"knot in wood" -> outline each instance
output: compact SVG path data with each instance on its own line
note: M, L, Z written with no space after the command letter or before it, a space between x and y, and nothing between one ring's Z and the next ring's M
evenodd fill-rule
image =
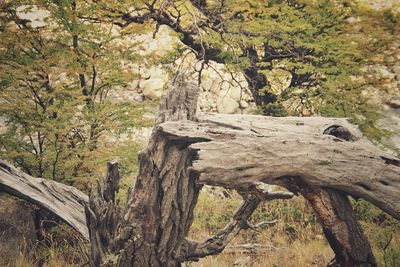
M351 133L348 129L340 125L333 125L331 126L330 126L324 130L323 134L328 135L334 136L342 140L346 141L350 141L352 142L357 141L358 138Z

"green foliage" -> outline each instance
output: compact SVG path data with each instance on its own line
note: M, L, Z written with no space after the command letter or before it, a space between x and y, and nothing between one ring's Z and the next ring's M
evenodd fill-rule
M260 113L263 114L273 114L274 116L281 117L287 116L288 114L287 110L285 108L280 101L275 101L264 105L261 107L260 108Z
M351 10L343 5L335 2L322 0L318 1L248 1L239 3L235 0L226 1L223 17L230 18L225 23L227 29L223 40L216 34L210 34L206 41L215 46L224 47L229 43L231 49L224 51L221 57L228 58L230 52L231 62L235 62L235 52L251 48L257 49L257 64L260 69L269 69L278 65L292 72L294 77L292 86L303 86L311 84L319 84L340 74L344 75L356 72L362 57L345 33L347 25L344 20L349 14ZM246 57L249 61L254 60L243 53L240 57Z
M400 226L400 222L368 202L362 199L357 200L350 198L354 210L358 219L361 223L366 234L371 244L378 261L382 266L397 266L400 262L400 241L399 236Z
M348 79L343 79L343 83L339 85L334 82L326 82L320 90L320 96L322 100L316 107L319 114L326 117L346 117L351 119L352 123L359 125L361 130L369 137L372 139L378 140L387 135L387 132L376 127L376 123L379 118L378 109L376 105L370 103L368 98L364 97L361 97L362 91L364 89L362 85L356 86L354 81L353 83Z
M115 140L130 128L143 126L149 123L142 116L146 110L144 105L121 103L115 103L109 100L110 90L122 90L134 77L122 68L124 63L121 59L133 59L137 57L132 48L116 41L115 26L108 24L100 24L83 18L96 8L80 1L65 0L59 1L26 1L20 0L2 4L0 50L0 113L6 122L6 129L0 133L0 152L3 158L10 160L33 176L44 177L85 188L89 177L99 174L99 165L117 155L123 148L106 143L105 138ZM44 17L38 26L24 18L24 13L36 12L40 9ZM133 157L130 153L124 152L120 157L123 162ZM123 146L132 146L132 154L137 153L136 145L131 142ZM126 172L135 171L131 168L126 168Z
M365 90L373 83L378 83L377 79L369 80L362 75L361 67L367 64L376 63L376 53L384 51L399 32L399 15L390 10L382 11L374 11L368 6L356 2L343 0L339 1L322 0L312 1L296 0L292 1L274 0L263 1L253 0L246 1L230 0L212 0L207 1L194 2L204 7L188 6L181 1L169 9L172 14L185 14L179 18L186 21L181 25L190 31L198 25L193 25L193 19L201 20L207 17L209 22L194 37L195 45L207 47L210 54L205 54L205 61L209 59L224 63L231 70L244 73L263 114L278 116L293 115L308 116L314 114L326 116L343 116L351 118L372 138L378 139L383 133L376 128L377 108L366 97ZM272 69L281 69L291 73L291 82L289 87L281 92L273 92L268 75ZM183 41L186 35L181 33L180 37ZM375 84L376 88L380 88L380 84Z
M389 215L379 209L372 204L362 199L355 200L352 198L350 198L351 203L356 214L358 220L370 223L374 223L384 226L382 225L388 226L392 226L396 227L400 229L400 223Z

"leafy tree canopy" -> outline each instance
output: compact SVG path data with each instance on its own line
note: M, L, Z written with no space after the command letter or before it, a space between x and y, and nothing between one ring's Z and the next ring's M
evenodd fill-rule
M104 161L118 154L124 160L136 161L137 145L130 143L124 144L131 147L131 152L122 146L112 146L113 141L106 141L106 136L116 139L130 127L148 124L142 117L145 108L144 104L116 103L109 101L109 90L122 90L134 76L123 69L123 59L131 59L135 57L133 50L116 41L116 36L113 32L114 25L90 23L79 18L85 10L83 6L69 0L53 1L41 1L10 1L1 5L0 69L0 113L6 122L6 130L0 134L0 150L3 157L12 160L30 174L72 184L85 186L87 178L95 174L99 166L104 166ZM38 12L43 16L38 20L29 20L25 18L26 14Z
M263 1L255 0L240 1L234 0L199 0L155 1L135 1L134 5L126 1L97 2L106 11L106 15L98 13L99 17L108 17L108 21L124 28L144 23L152 23L156 26L167 25L176 32L181 41L196 53L197 58L206 64L211 60L225 64L229 70L243 72L256 102L263 114L276 116L321 114L325 116L342 116L351 117L374 137L379 137L374 124L377 118L376 107L370 105L367 98L362 94L368 81L358 78L362 73L359 69L373 59L374 51L378 45L372 35L387 36L388 30L392 34L397 31L399 16L389 11L374 11L358 2L341 0L294 1L270 0ZM290 86L281 92L275 92L272 87L272 70L281 70L290 73ZM379 39L387 45L389 41L385 37ZM375 29L375 33L369 34L371 26ZM363 18L359 22L351 22L359 17Z

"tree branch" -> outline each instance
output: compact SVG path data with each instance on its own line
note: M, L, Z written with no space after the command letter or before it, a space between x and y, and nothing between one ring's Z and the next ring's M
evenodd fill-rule
M88 239L89 235L84 212L84 207L88 202L88 198L85 194L73 187L45 179L38 178L34 178L20 171L4 161L0 160L0 190L25 200L53 213L75 229L86 239Z
M261 202L276 199L288 199L293 197L293 193L287 192L271 192L262 190L255 185L253 185L248 188L241 188L237 191L243 196L243 201L241 205L237 210L228 224L214 236L201 243L186 239L186 242L183 244L180 257L184 257L184 261L193 261L208 256L217 254L223 251L224 249L235 236L243 229L254 229L258 227L261 227L267 224L272 224L277 221L267 222L263 222L255 226L249 224L248 220ZM256 194L252 193L256 192Z

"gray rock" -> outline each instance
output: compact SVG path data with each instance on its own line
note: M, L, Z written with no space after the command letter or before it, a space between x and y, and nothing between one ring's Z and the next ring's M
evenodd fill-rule
M376 71L376 78L380 79L393 80L395 80L394 79L396 75L392 72L389 70L387 66L375 66L374 68Z
M22 5L18 7L16 11L17 15L20 19L22 19L30 21L30 26L34 28L47 26L49 24L46 22L46 18L47 18L51 15L49 11L41 9L38 9L37 6L33 5Z
M248 102L244 100L240 100L239 103L239 105L241 109L245 109L249 107L249 106Z
M163 80L159 79L150 79L146 80L142 80L139 85L142 90L143 95L147 98L153 100L158 99L162 96L163 92L163 88L165 84Z
M391 99L390 100L388 103L391 108L395 109L399 109L400 107L400 96L396 96Z
M214 82L210 79L202 79L201 86L202 90L205 91L209 91L213 88L214 90L213 85L214 87Z
M136 90L139 86L140 80L135 80L131 81L128 85L127 90Z
M243 99L243 95L245 94L244 90L238 86L234 86L227 89L230 91L228 91L231 98L237 101L239 101Z
M163 70L161 65L152 67L149 69L150 79L159 79L163 81L165 85L169 80L169 77L167 72Z
M361 18L359 17L350 17L346 19L347 22L351 24L353 24L357 22L360 22L361 20Z
M236 113L238 111L239 107L239 102L233 99L229 96L221 96L217 101L217 110L219 113L232 114Z
M233 266L238 267L248 267L252 266L253 261L251 257L249 256L244 257L238 258L237 261L236 259Z

